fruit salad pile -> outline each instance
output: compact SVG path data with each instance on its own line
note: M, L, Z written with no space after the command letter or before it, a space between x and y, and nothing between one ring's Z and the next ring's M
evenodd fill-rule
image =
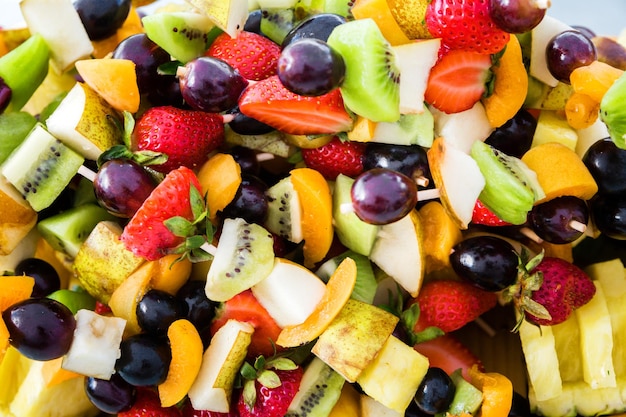
M626 32L618 37L602 36L551 17L548 0L242 0L166 2L148 10L133 0L21 0L26 28L0 32L0 417L166 416L181 417L238 417L593 416L626 413L626 271ZM520 350L511 354L495 336L504 334ZM506 367L489 358L504 355Z

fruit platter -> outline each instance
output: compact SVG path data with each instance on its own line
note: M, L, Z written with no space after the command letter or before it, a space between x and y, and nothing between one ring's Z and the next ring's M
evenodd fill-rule
M0 417L448 417L577 417L626 414L626 33L606 34L555 17L549 0L62 0L22 0L13 4L24 24L0 30Z

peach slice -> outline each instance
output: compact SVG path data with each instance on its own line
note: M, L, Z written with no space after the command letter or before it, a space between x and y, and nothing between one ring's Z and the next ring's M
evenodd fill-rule
M302 209L302 216L301 221L304 244L303 250L305 267L311 268L325 257L329 250L333 241L334 233L332 222L332 198L329 186L326 180L318 171L308 168L298 168L290 171L291 181L300 201Z
M372 18L377 24L385 38L389 41L391 45L399 45L409 43L410 39L406 36L396 21L389 8L387 0L356 0L352 6L351 11L355 19Z
M203 344L198 332L192 323L185 319L179 319L171 324L167 333L171 348L172 358L166 379L157 387L162 407L173 406L183 399L191 387L199 372L201 366L203 354Z
M112 59L103 58L99 59L89 59L77 61L75 65L78 72L85 82L116 110L134 113L138 111L140 102L140 96L137 83L137 79L134 62L124 59Z
M479 371L477 366L475 365L469 369L470 382L483 392L483 401L481 407L481 417L503 417L508 415L511 407L513 392L512 382L505 376L499 373L491 372L487 373L483 373Z
M191 261L188 259L176 260L181 256L177 254L169 254L171 255L166 255L153 262L156 263L153 277L150 282L151 289L161 290L173 295L182 287L189 278L191 273L192 265Z
M200 169L198 173L198 179L201 185L203 194L206 194L207 203L209 210L209 215L212 222L215 222L217 213L225 208L233 199L242 181L241 174L241 167L230 154L217 153L210 158Z
M460 242L463 237L461 230L449 215L442 204L438 201L430 201L421 207L418 212L421 220L425 258L426 274L445 269L450 268L449 256L452 250L453 246Z
M125 335L133 335L142 332L137 319L136 309L138 303L149 289L151 280L157 264L154 262L145 262L134 272L123 281L112 294L108 304L115 316L127 320L125 331Z
M315 309L303 323L293 326L286 326L281 332L276 342L279 346L288 347L296 347L313 340L323 333L323 332L336 317L350 298L353 289L356 282L356 263L349 257L343 260L332 275L327 283L325 292Z
M27 276L2 276L0 279L0 313L12 305L18 302L30 298L35 283L34 278Z

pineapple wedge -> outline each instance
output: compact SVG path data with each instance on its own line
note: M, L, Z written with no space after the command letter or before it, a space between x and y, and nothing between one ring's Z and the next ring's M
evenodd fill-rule
M552 326L552 331L554 336L562 382L574 382L583 380L583 371L581 359L580 334L578 319L575 314L572 314L565 322Z

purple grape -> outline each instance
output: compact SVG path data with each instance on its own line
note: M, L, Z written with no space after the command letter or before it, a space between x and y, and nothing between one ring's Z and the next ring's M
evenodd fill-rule
M0 113L1 115L8 106L11 100L12 95L12 91L11 89L6 83L2 77L0 77Z
M67 353L72 343L76 322L72 313L64 304L49 298L30 298L12 305L1 314L9 333L10 344L26 357L38 361L45 361L59 358Z
M207 283L202 280L190 279L178 290L176 297L187 305L187 318L196 328L201 329L210 326L211 322L215 316L217 307L219 304L209 299L206 295L205 287Z
M233 132L243 135L262 135L273 131L276 129L272 127L240 112L239 107L237 106L226 112L226 113L234 116L232 120L227 124Z
M156 183L152 176L140 165L128 159L115 159L105 162L99 169L94 180L94 190L98 203L110 213L116 216L126 218L132 217L152 191L156 187Z
M345 63L342 56L324 41L313 38L305 38L289 44L282 51L278 60L277 73L279 79L287 89L297 94L307 96L317 96L325 94L340 86L345 76Z
M530 149L536 128L537 124L536 118L525 109L520 109L515 116L499 127L495 129L485 141L488 144L508 155L520 158Z
M199 57L180 67L177 72L182 96L186 103L194 109L202 111L216 113L229 110L237 106L239 96L248 84L247 80L235 69L223 60L211 57Z
M131 0L73 0L72 3L78 14L91 40L99 40L113 35L122 26L128 15L131 7Z
M597 193L589 202L589 206L594 225L604 236L617 240L626 240L626 196L622 194L603 194Z
M170 325L175 321L186 316L187 312L187 305L174 296L164 291L152 289L151 288L142 298L137 305L136 311L138 323L143 331L151 333L165 335Z
M253 175L242 175L242 181L232 201L226 206L222 212L223 216L227 218L241 218L245 220L249 223L263 224L267 216L268 204L266 193L268 187L261 179Z
M148 386L157 385L161 383L166 379L171 360L171 351L166 337L158 336L145 333L140 333L128 337L121 342L120 347L120 356L115 365L116 370L125 381L135 386Z
M580 32L575 30L567 30L554 36L548 43L546 47L546 60L549 71L556 79L564 83L570 84L570 75L576 68L588 65L597 59L596 49L592 41Z
M260 167L256 152L249 148L242 146L238 145L228 149L227 152L232 155L235 161L239 164L241 168L241 172L245 174L249 174L258 176L260 172Z
M605 138L594 143L589 147L583 156L582 160L597 184L599 193L606 194L618 194L626 192L626 150L617 147L615 143L609 138Z
M491 18L498 27L504 31L511 33L524 33L529 31L538 25L542 20L546 13L546 9L539 8L534 0L491 0L489 12Z
M432 179L425 149L417 145L409 146L371 142L367 144L364 154L363 165L364 170L376 168L385 168L397 171L417 181L422 181L431 183Z
M589 218L589 211L586 202L579 198L572 196L561 196L539 204L535 205L529 213L528 220L530 226L539 237L548 242L555 244L561 244L570 243L581 237L588 222Z
M330 13L318 13L310 16L302 20L287 33L281 44L281 48L283 49L290 44L299 40L307 38L314 38L326 41L334 28L346 22L346 19L341 15Z
M48 262L42 259L36 258L27 258L22 260L16 265L14 273L16 275L24 275L32 277L35 282L33 290L31 295L33 298L44 297L60 289L61 285L59 275L55 268Z
M116 414L128 410L134 404L136 396L136 388L124 380L119 374L114 373L109 380L90 377L85 377L85 391L92 404L101 411L108 414Z
M377 225L389 224L406 216L415 206L417 202L417 186L412 179L401 173L385 168L374 168L364 172L357 177L351 188L352 206L356 215L365 222Z

